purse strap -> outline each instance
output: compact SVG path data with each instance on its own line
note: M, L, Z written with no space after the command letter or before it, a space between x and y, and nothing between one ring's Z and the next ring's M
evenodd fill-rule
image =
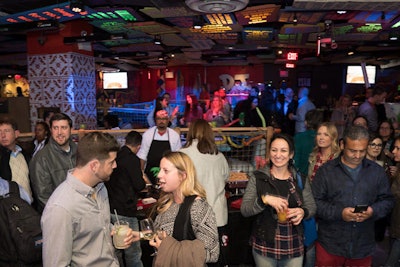
M177 215L175 219L174 227L172 236L178 241L187 240L195 240L196 238L195 234L192 227L190 211L192 205L197 196L195 195L191 195L193 196L187 196L184 200L180 207Z

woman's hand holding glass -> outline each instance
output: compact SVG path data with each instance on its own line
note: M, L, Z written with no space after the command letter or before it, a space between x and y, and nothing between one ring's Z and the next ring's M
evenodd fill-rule
M287 212L287 218L295 225L299 225L304 217L304 210L302 208L298 207L296 208L289 208Z
M154 228L154 224L152 219L151 218L147 218L145 219L144 219L139 222L142 235L142 239L147 240L151 240L153 237L155 233Z
M142 239L147 240L149 240L149 244L153 246L155 248L155 252L150 256L154 256L157 255L157 248L160 246L163 236L166 236L165 232L160 230L155 227L152 219L151 218L147 218L140 221L140 226L142 235ZM155 243L155 245L152 244Z
M280 196L266 194L261 196L262 200L265 205L269 205L273 207L277 212L281 212L288 209L288 202L287 198Z
M165 231L160 230L156 232L158 233L156 234L155 234L153 239L149 240L149 244L155 248L156 249L158 249L159 248L161 244L163 239L166 238L167 235Z
M280 222L284 222L287 220L288 202L287 198L281 196L277 196L266 194L261 196L262 200L265 205L269 205L275 209L278 215L278 219Z

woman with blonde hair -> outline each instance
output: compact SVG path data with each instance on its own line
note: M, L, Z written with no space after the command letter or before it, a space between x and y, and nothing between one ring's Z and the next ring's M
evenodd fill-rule
M323 122L318 126L315 138L315 145L312 151L309 156L308 163L308 179L311 184L318 169L324 164L328 161L333 159L337 157L341 152L338 142L338 132L336 127L333 122ZM309 267L314 266L315 262L315 241L316 235L304 245L306 246L305 262L304 266ZM310 231L312 232L315 231L316 234L316 228Z
M211 105L209 109L204 113L203 117L207 122L211 122L216 127L221 127L228 123L229 121L229 117L224 112L224 108L222 99L218 96L214 96L212 99Z
M150 244L159 250L154 262L154 266L202 266L206 263L218 261L219 251L218 236L215 215L211 207L206 200L206 194L203 188L197 180L195 167L191 159L185 154L181 152L168 152L162 159L160 163L159 184L163 194L159 199L156 206L157 216L155 220L155 227L164 231L159 235L155 235L154 240L150 240Z
M338 132L336 127L334 123L330 122L322 122L317 129L317 132L315 140L315 146L309 156L309 161L308 176L311 182L312 182L319 167L320 167L328 161L334 159L339 155L341 151L338 142Z

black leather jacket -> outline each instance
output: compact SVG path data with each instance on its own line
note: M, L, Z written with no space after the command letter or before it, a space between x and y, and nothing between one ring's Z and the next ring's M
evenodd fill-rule
M38 210L42 212L47 201L52 193L56 188L60 184L66 179L67 171L75 167L76 163L76 155L77 145L71 140L69 141L70 147L70 151L66 152L55 142L53 138L50 138L48 144L33 157L29 165L29 169L34 197L37 202Z

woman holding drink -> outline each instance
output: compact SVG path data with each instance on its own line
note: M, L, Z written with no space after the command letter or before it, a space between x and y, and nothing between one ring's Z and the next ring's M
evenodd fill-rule
M302 266L304 252L303 241L303 227L301 223L303 219L312 217L316 211L316 205L313 198L309 182L296 171L293 165L294 147L293 139L289 135L283 134L277 134L272 138L269 151L270 165L254 172L251 176L244 195L241 209L241 213L246 217L256 215L256 219L253 227L251 238L251 242L253 249L253 255L256 265L264 267L281 266L291 267Z
M155 247L157 251L153 266L175 266L173 267L199 266L203 267L206 263L218 261L219 251L218 234L215 215L211 207L206 200L206 194L203 188L196 179L196 173L194 165L189 156L181 152L170 152L163 157L160 163L160 171L158 175L160 188L164 192L158 200L156 207L157 216L154 223L156 229L162 230L149 242L151 246Z

